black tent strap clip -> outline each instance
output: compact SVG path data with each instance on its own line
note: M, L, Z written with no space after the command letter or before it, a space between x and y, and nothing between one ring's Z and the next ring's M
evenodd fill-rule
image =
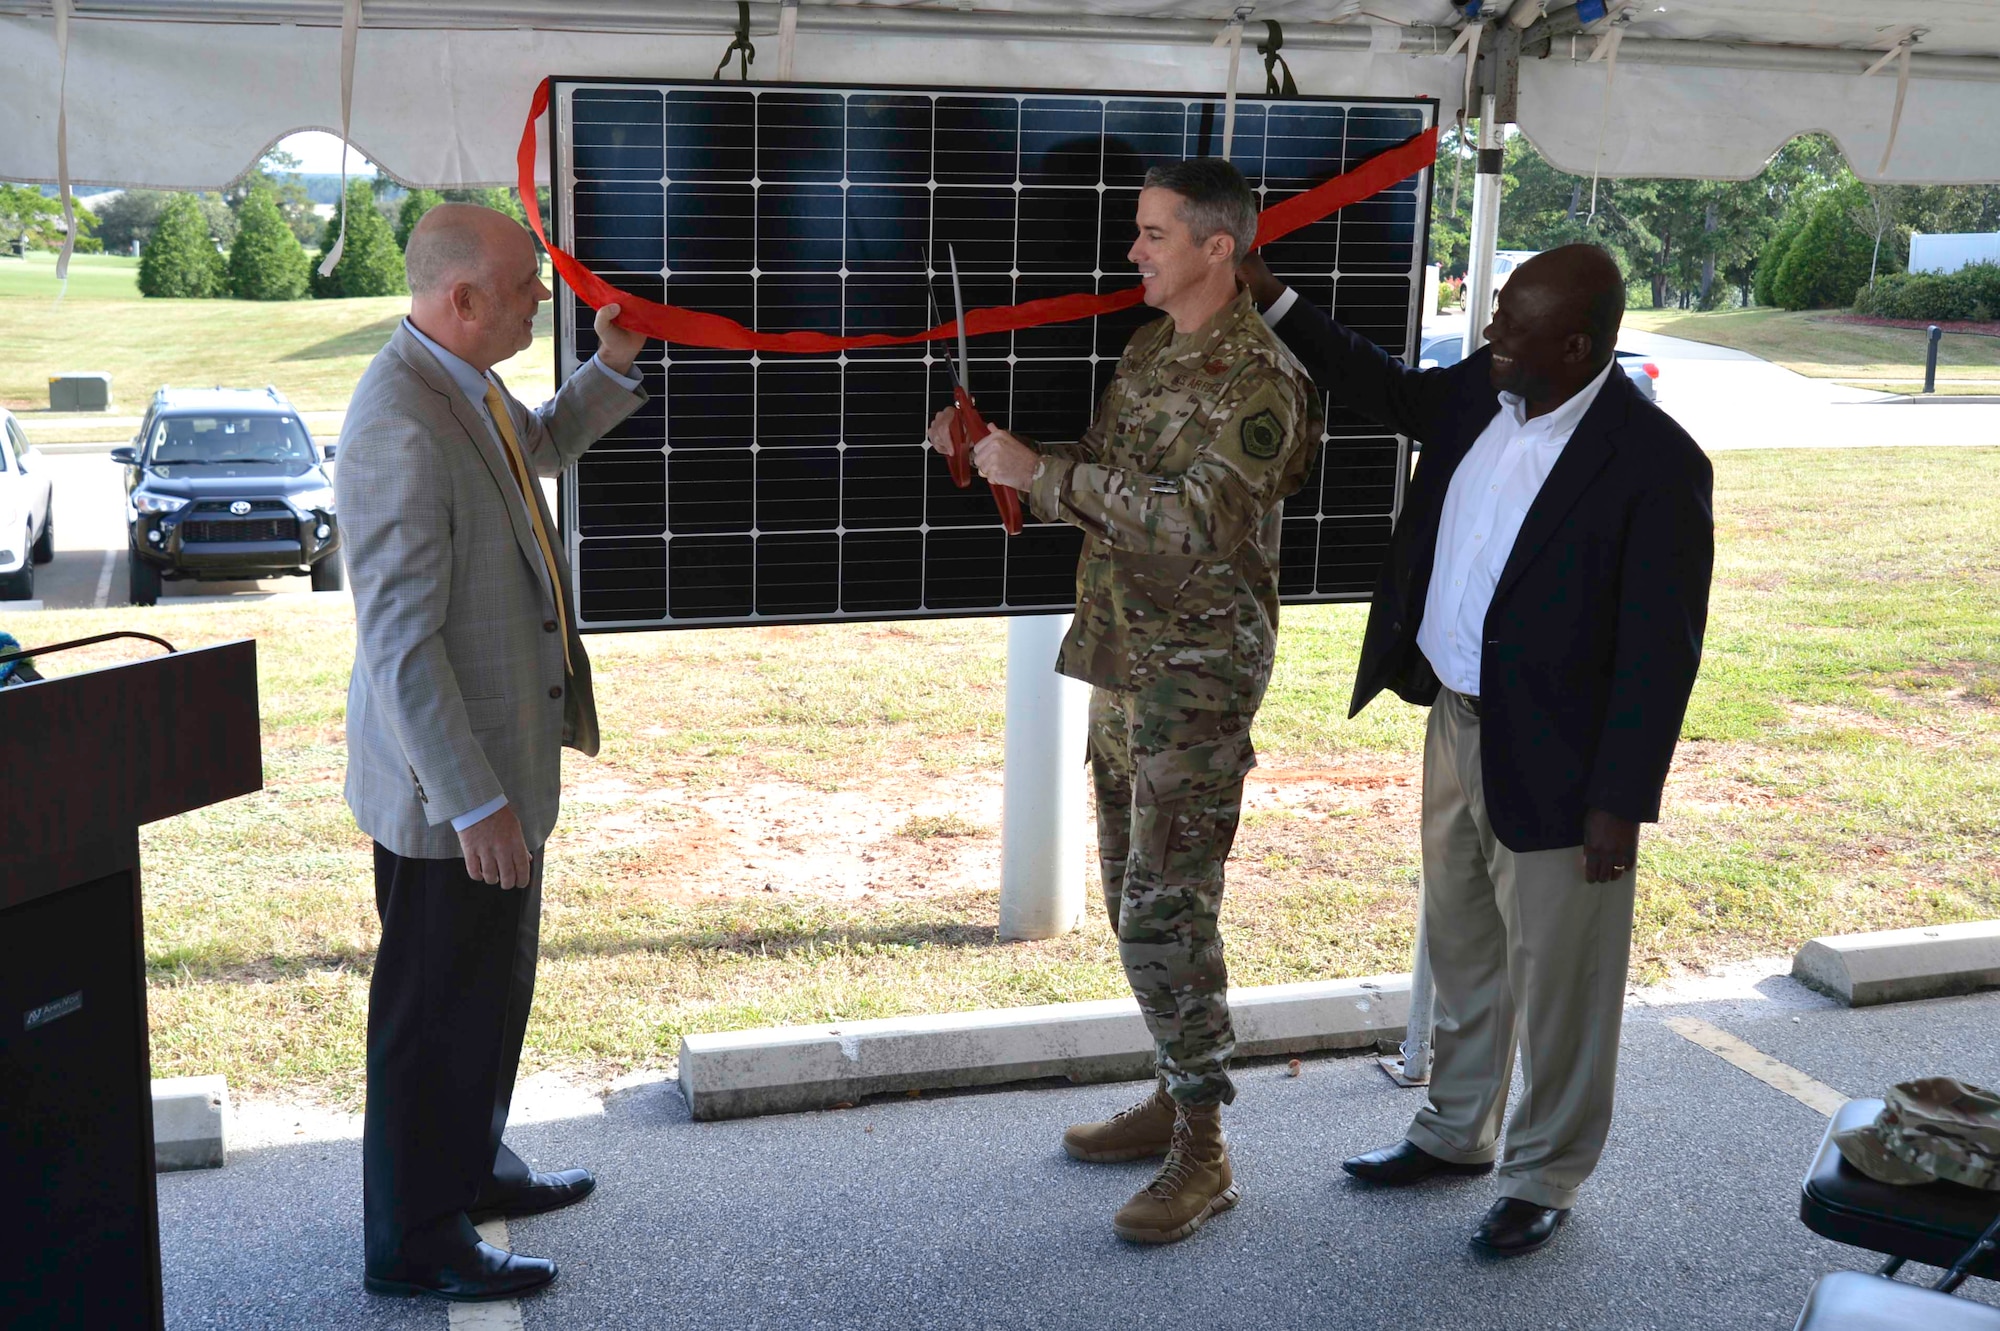
M733 39L721 58L713 77L715 81L720 81L731 56L736 55L739 60L739 74L741 79L747 83L749 66L755 60L756 50L750 39L750 14L748 0L738 0L738 25Z
M1297 97L1299 93L1292 71L1280 53L1283 43L1282 27L1277 21L1266 20L1267 40L1256 47L1257 52L1263 56L1267 80L1266 95L1274 97ZM1283 71L1281 80L1277 73L1279 69Z
M166 649L167 653L174 653L178 650L169 642L153 635L130 631L118 631L31 649L21 649L0 654L0 664L5 664L12 661L46 655L61 651L114 640L130 638L150 642Z

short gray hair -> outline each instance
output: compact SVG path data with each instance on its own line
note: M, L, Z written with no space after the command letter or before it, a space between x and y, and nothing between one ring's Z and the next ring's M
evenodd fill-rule
M1199 243L1217 234L1228 234L1235 242L1235 259L1240 262L1247 257L1253 245L1258 225L1257 199L1241 172L1231 163L1221 158L1198 158L1148 169L1143 187L1165 189L1181 196L1183 201L1176 214L1190 228Z
M487 234L493 218L503 218L507 215L478 205L447 202L436 205L420 218L410 234L405 253L406 279L412 294L422 295L441 290L459 280L482 278L487 260Z

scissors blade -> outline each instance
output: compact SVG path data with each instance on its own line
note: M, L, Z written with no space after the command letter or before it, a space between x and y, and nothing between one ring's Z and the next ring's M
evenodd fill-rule
M965 320L965 310L958 266L956 261L955 248L948 245L948 252L957 317L959 364L956 376L957 382L969 392L969 354Z
M927 292L933 328L942 322L934 287L927 281ZM950 356L946 355L943 359L947 366L954 385L959 383L957 365Z

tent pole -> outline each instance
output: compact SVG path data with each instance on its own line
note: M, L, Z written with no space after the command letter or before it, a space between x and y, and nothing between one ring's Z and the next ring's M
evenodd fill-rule
M1496 114L1496 97L1490 93L1482 98L1468 266L1464 354L1469 355L1485 344L1484 330L1491 316L1494 290L1493 273L1498 237L1502 184L1503 131Z
M1089 688L1081 682L1056 674L1054 664L1071 615L1014 615L1008 620L999 935L1005 941L1055 937L1074 929L1083 915L1086 865L1081 853L1084 836L1084 764Z

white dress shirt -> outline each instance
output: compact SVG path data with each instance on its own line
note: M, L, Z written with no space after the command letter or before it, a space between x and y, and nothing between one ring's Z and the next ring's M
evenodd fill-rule
M1277 325L1289 312L1298 298L1296 289L1287 287L1268 309L1262 311L1262 317L1268 328L1275 329Z
M486 402L486 392L489 385L497 386L486 374L439 344L406 319L405 327L438 361L482 419L493 432L497 444L499 436ZM508 804L505 794L451 819L454 830L461 832L491 816ZM618 374L594 356L579 373L595 369L630 391L638 389L643 381L638 375Z
M1512 393L1500 393L1500 409L1460 463L1449 485L1442 512L1433 567L1416 641L1444 686L1466 696L1479 697L1485 620L1495 589L1528 512L1571 436L1606 382L1612 366L1608 364L1593 380L1557 409L1532 420L1526 419L1524 399Z

